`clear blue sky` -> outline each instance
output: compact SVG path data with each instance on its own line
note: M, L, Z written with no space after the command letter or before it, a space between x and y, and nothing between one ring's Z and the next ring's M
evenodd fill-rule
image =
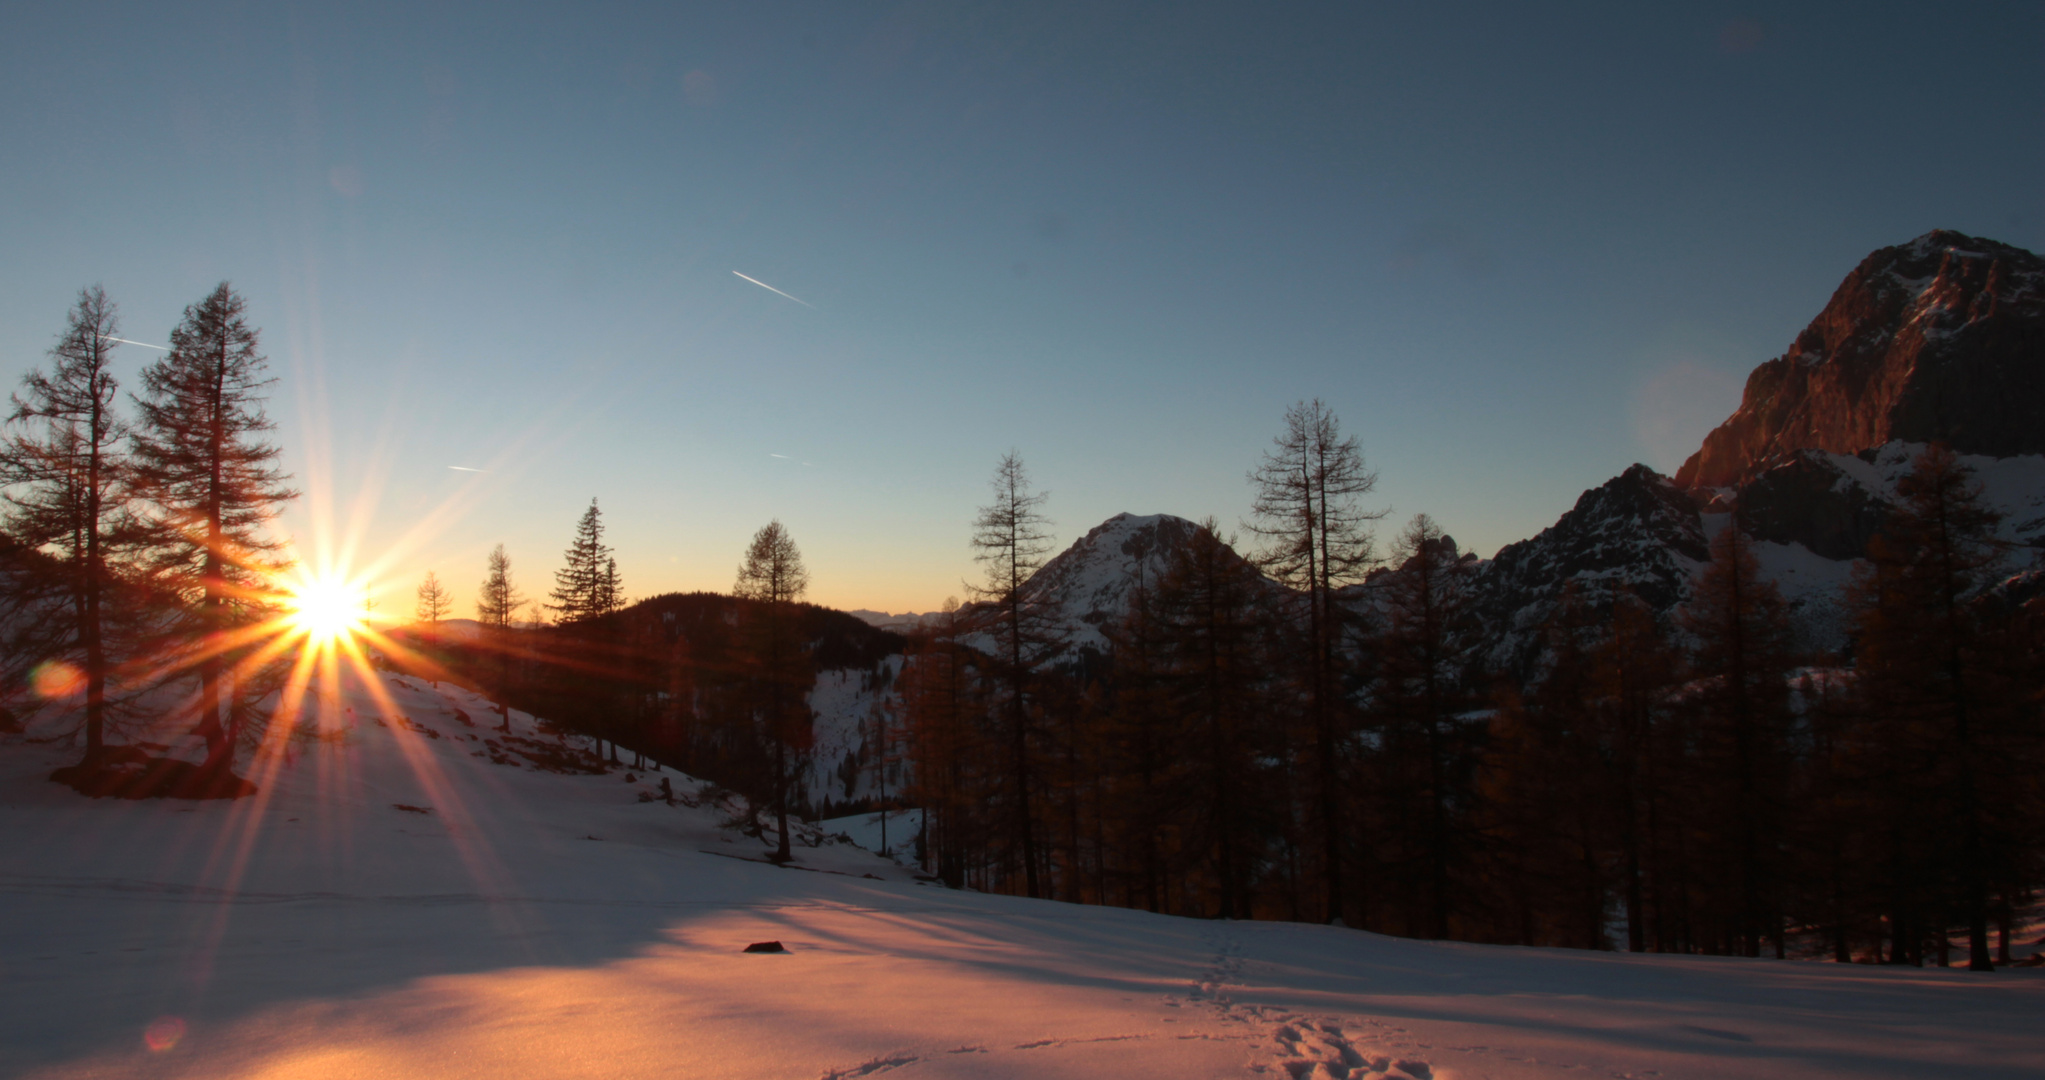
M246 294L280 381L270 411L308 499L281 523L313 548L322 517L359 537L355 562L383 554L384 610L408 610L419 574L436 568L467 615L491 544L505 542L527 593L543 594L589 498L600 498L630 595L729 586L749 534L777 516L804 549L818 602L901 610L933 608L975 574L966 536L996 459L1017 448L1045 489L1063 543L1118 511L1241 519L1250 469L1294 400L1320 395L1360 440L1393 520L1424 510L1482 554L1534 533L1634 460L1670 471L1735 404L1746 370L1783 350L1860 257L1938 226L2045 247L2045 7L2033 4L1905 6L1194 4L101 5L12 3L0 19L0 378L41 363L79 286L99 281L121 305L128 338L163 343L182 308L224 278ZM803 299L804 306L734 277L735 269ZM129 375L155 353L129 347L120 361Z

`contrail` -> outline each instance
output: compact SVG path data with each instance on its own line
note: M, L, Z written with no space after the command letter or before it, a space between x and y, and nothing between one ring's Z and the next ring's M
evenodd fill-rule
M105 335L101 335L102 340L124 343L167 352L172 350L166 347Z
M477 473L486 473L491 470L480 469L453 465L450 465L446 467L452 470Z
M814 306L785 292L742 273L734 270L735 275L745 280L805 306L810 307L814 310Z

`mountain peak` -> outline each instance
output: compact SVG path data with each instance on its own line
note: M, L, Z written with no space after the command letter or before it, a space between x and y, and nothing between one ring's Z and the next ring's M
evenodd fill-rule
M1771 464L1805 448L1852 455L1896 440L1943 441L1960 451L1998 456L2045 452L2045 366L2035 361L2045 350L2045 259L2021 248L1949 230L1933 230L1904 244L1878 249L1847 275L1826 306L1782 355L1751 372L1738 412L1713 431L1677 474L1677 483L1691 489L1730 486L1757 475Z

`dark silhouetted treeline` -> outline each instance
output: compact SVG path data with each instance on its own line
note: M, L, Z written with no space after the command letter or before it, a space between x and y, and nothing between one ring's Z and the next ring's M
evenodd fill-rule
M1382 564L1347 584L1317 571L1286 587L1207 524L1172 552L1163 573L1132 583L1125 617L1103 628L1108 647L1075 655L1026 572L1041 564L1036 508L1016 461L997 474L999 503L979 524L993 573L977 603L949 607L906 639L815 606L797 605L805 671L854 669L887 715L863 754L900 757L908 775L897 804L927 811L917 849L928 872L951 885L1203 917L1323 920L1394 934L1487 942L1750 956L1800 954L1903 963L2006 960L2012 913L2030 899L2041 869L2041 689L2045 689L2045 600L1995 539L1996 518L1949 452L1925 453L1848 598L1853 644L1848 658L1797 655L1784 603L1737 524L1720 531L1683 607L1660 614L1623 591L1571 590L1545 626L1547 661L1525 685L1482 669L1470 586L1476 563L1423 514L1399 534ZM521 707L767 801L776 789L776 752L805 750L805 727L763 723L772 686L756 632L764 602L694 593L656 598L599 618L533 631L511 695ZM1298 546L1299 565L1326 566L1324 549Z

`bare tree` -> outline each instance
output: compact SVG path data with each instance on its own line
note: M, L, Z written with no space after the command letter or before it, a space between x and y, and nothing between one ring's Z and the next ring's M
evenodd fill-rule
M1362 509L1358 500L1374 491L1377 475L1367 468L1355 438L1342 439L1338 418L1319 399L1298 403L1286 412L1284 430L1249 477L1257 489L1248 530L1267 541L1258 561L1265 571L1300 594L1305 636L1305 699L1312 738L1318 824L1322 838L1327 921L1340 920L1344 909L1342 855L1345 835L1340 804L1339 733L1341 704L1334 674L1341 619L1334 590L1359 580L1375 560L1372 526L1388 511Z
M1382 665L1375 709L1383 738L1380 755L1388 772L1384 784L1401 800L1425 814L1416 838L1427 873L1411 892L1425 895L1419 920L1409 920L1409 933L1435 939L1448 938L1456 891L1450 887L1462 832L1455 819L1459 807L1468 807L1471 733L1459 718L1469 704L1456 643L1468 630L1470 561L1462 559L1453 540L1425 513L1416 515L1396 541L1395 558L1400 573L1385 578L1383 632L1373 638Z
M438 580L434 572L429 570L418 589L415 616L417 621L436 626L451 611L451 601L448 593Z
M799 697L805 657L798 638L796 605L807 590L808 576L798 548L778 519L756 532L738 572L733 594L761 605L752 615L753 642L760 679L762 718L774 755L773 783L779 836L775 860L785 863L793 858L788 823L790 745L807 741L808 710L803 706L799 722L790 701Z
M508 628L525 601L516 588L511 575L511 564L503 545L498 543L489 555L487 577L480 589L477 605L478 620L483 626L500 629Z
M74 622L68 642L83 653L86 680L85 757L89 763L104 749L107 664L102 615L111 519L122 506L119 491L127 459L119 447L128 436L127 426L112 411L117 384L110 370L115 337L119 332L116 308L99 286L82 289L58 344L49 351L54 364L48 376L38 369L24 376L22 391L13 397L12 430L0 444L0 484L7 485L7 531L29 545L56 547L69 573Z
M502 730L509 731L510 634L516 614L525 604L512 579L510 561L502 543L494 547L488 558L488 575L480 587L477 605L478 618L489 644L497 650L499 659L499 698Z
M1033 492L1026 467L1016 451L1004 455L991 479L994 501L980 510L971 540L978 560L986 569L985 585L968 588L986 606L986 628L996 641L995 673L1005 690L1003 703L1009 760L1011 826L1024 869L1027 896L1042 896L1034 822L1032 758L1034 747L1031 698L1034 670L1063 647L1064 641L1042 590L1029 590L1029 581L1043 566L1052 547L1051 523L1041 510L1049 492Z

